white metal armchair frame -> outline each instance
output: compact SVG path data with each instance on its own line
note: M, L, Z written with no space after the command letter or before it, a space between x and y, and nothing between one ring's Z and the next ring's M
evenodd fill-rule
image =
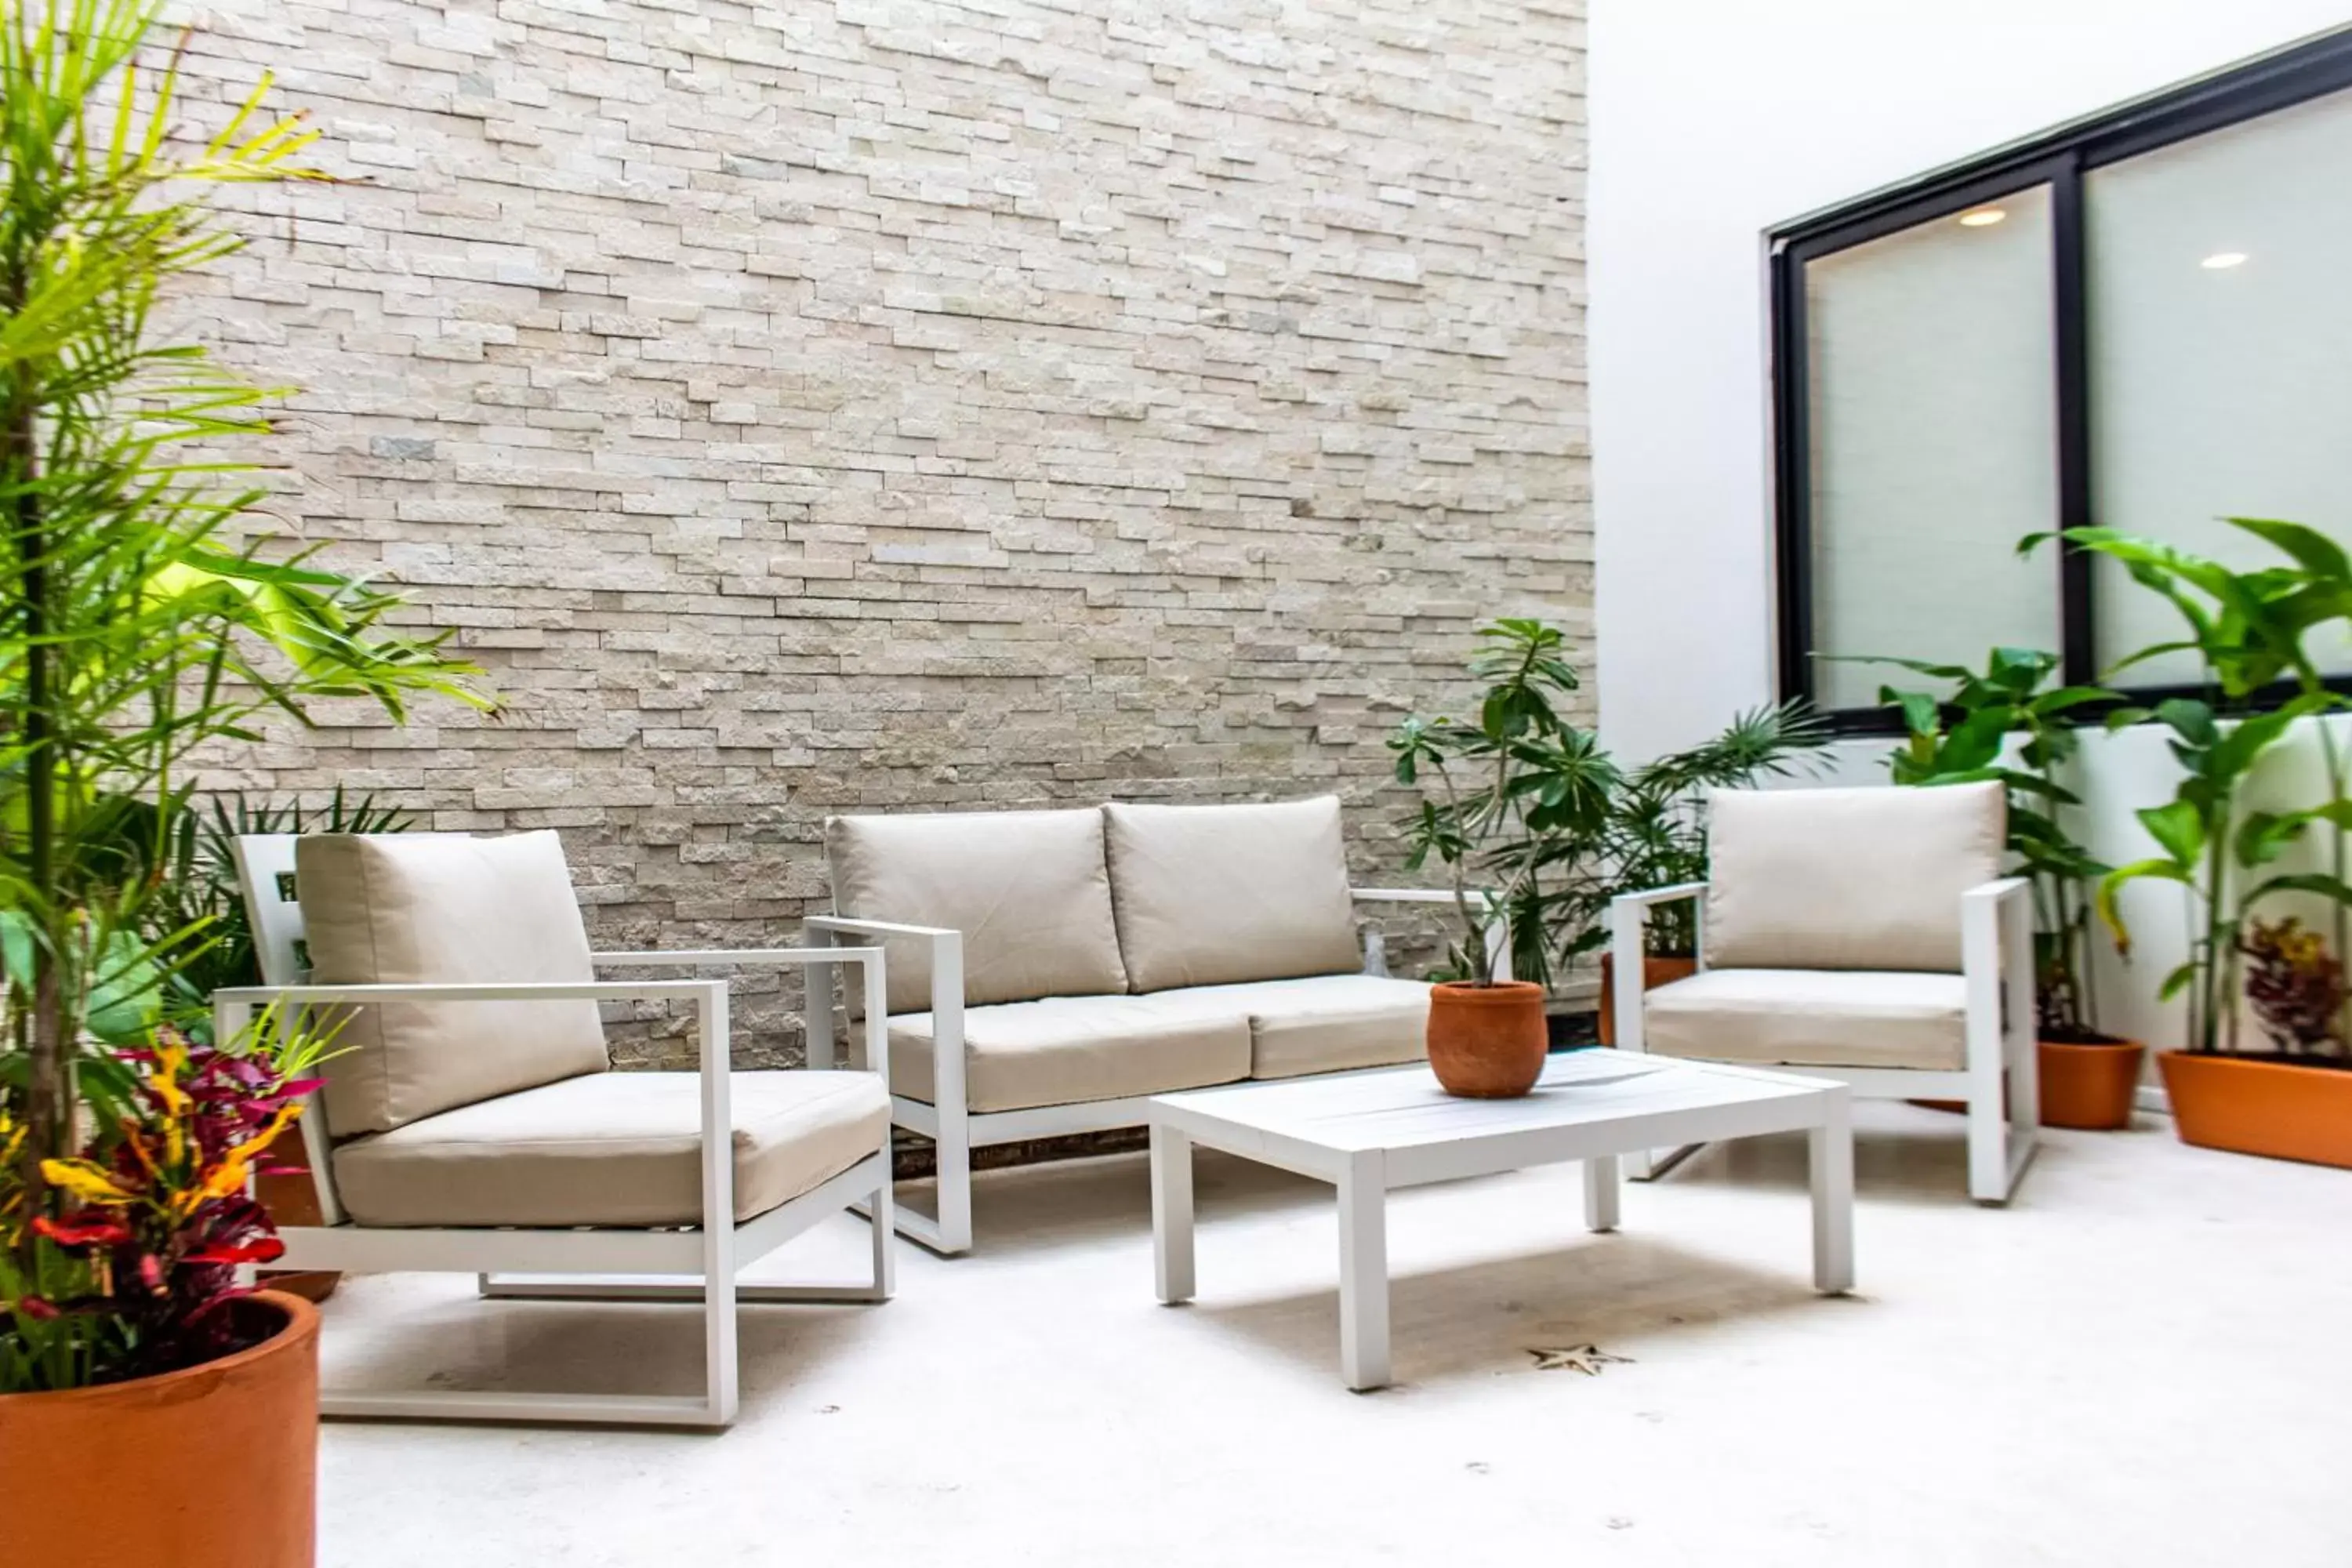
M1966 1104L1969 1194L1980 1204L2006 1203L2033 1153L2040 1128L2032 914L2029 881L2012 876L1978 886L1960 896L1961 963L1966 999L1965 1065L1958 1070L1800 1065L1789 1070L1847 1083L1857 1096L1886 1099L1948 1098ZM1612 902L1613 1021L1617 1048L1638 1053L1644 1049L1643 934L1651 910L1660 904L1692 899L1700 969L1706 968L1704 925L1706 882L1690 882L1618 896ZM1659 1173L1676 1155L1660 1162L1646 1154L1628 1158L1628 1174L1642 1180Z
M971 1247L971 1152L977 1148L1077 1133L1107 1131L1149 1124L1149 1095L977 1114L969 1110L966 1079L962 936L955 930L839 915L812 916L804 923L814 942L832 942L845 936L914 938L929 944L935 1101L929 1102L892 1094L894 1124L933 1142L937 1176L936 1215L925 1215L901 1204L896 1212L898 1231L932 1251L953 1256ZM830 1067L836 1058L832 1016L813 1006L807 1019L808 1060L812 1067ZM1351 889L1356 902L1453 903L1454 894L1441 889ZM1508 976L1508 927L1497 921L1487 932L1488 949L1497 955L1497 974ZM865 1032L869 1050L887 1028L869 1026ZM868 987L866 1017L880 1017Z
M331 1137L316 1094L299 1122L323 1223L283 1229L284 1267L299 1270L473 1272L485 1297L698 1301L703 1305L705 1385L700 1395L622 1395L458 1391L320 1391L323 1416L726 1427L739 1407L738 1303L858 1303L886 1301L893 1292L891 1161L887 1128L876 1151L805 1194L746 1221L735 1221L728 981L702 978L513 984L320 984L281 982L297 973L298 913L290 901L291 836L240 838L237 854L268 984L219 991L214 997L215 1037L233 1038L262 1006L301 1008L375 1002L672 1001L692 1005L699 1087L701 1224L674 1228L372 1227L352 1223L336 1195ZM822 948L608 952L591 955L597 966L806 968L813 1012L830 1013L836 964L861 966L866 1006L879 1006L887 994L882 949L828 945ZM741 1285L737 1272L835 1214L862 1208L871 1223L871 1272L867 1281L836 1285ZM887 1041L869 1065L887 1079Z

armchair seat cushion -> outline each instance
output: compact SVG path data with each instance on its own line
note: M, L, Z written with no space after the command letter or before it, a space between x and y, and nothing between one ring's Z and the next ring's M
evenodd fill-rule
M1249 1077L1268 1079L1402 1064L1425 1058L1430 986L1423 983L1358 973L1186 988L1155 994L1146 1000L1175 1016L1241 1015L1248 1020L1252 1048Z
M1644 1049L1660 1055L1740 1063L1958 1070L1966 1061L1966 984L1960 974L1918 972L1716 969L1649 991L1643 1001Z
M693 1072L609 1072L584 1076L465 1106L344 1145L332 1156L338 1194L355 1222L382 1226L634 1227L700 1224L701 1213L699 1076ZM779 1206L880 1151L889 1119L888 1097L877 1077L859 1072L759 1071L731 1074L735 1218L743 1221Z
M1186 1016L1150 1005L1150 999L1128 995L1084 995L974 1007L964 1011L968 1109L983 1113L1128 1098L1235 1081L1249 1075L1251 1042L1247 1019L1237 1011ZM932 1015L924 1012L890 1018L890 1077L892 1092L929 1104L936 1101Z

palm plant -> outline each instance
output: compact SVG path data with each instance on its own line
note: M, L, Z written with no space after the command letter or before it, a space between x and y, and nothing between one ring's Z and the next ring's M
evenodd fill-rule
M2087 949L2091 912L2090 884L2110 869L2078 844L2065 826L2064 812L2082 804L2063 778L2079 748L2074 721L2080 710L2116 700L2102 687L2057 684L2059 661L2055 653L1999 647L1990 652L1984 669L1896 658L1865 658L1853 661L1893 665L1947 685L1940 692L1881 688L1880 700L1903 713L1907 741L1889 760L1892 781L1900 785L1928 786L1986 781L2001 783L2007 793L2007 849L2031 881L2035 912L2036 978L2041 1038L2066 1044L2104 1040L2095 1026Z
M5 1035L0 1037L0 1114L10 1158L0 1192L0 1334L83 1334L85 1351L131 1321L100 1306L85 1321L27 1310L28 1280L108 1279L110 1260L57 1239L78 1205L72 1173L110 1163L125 1131L149 1125L160 1099L155 1050L108 1051L103 1042L139 1043L159 1020L163 986L199 960L213 938L204 912L155 935L198 757L206 747L252 739L271 713L304 721L317 699L363 698L398 718L416 692L485 703L434 637L393 629L398 598L337 573L252 524L265 492L214 444L265 435L268 393L189 342L152 342L150 321L173 281L233 253L242 242L204 197L220 184L328 180L301 158L315 138L298 117L265 112L266 77L208 140L186 141L175 131L179 56L143 70L137 58L160 10L158 0L21 0L0 16L0 904ZM316 1050L295 1031L242 1045L272 1053L280 1083ZM102 1359L78 1352L23 1362L103 1376Z

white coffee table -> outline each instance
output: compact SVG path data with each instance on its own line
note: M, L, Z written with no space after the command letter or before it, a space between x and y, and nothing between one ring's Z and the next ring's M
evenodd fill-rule
M1780 1072L1596 1049L1551 1057L1535 1091L1522 1100L1473 1100L1445 1096L1425 1065L1317 1078L1253 1082L1164 1095L1150 1101L1157 1291L1163 1303L1182 1303L1195 1295L1192 1146L1197 1143L1334 1184L1339 1214L1341 1360L1348 1386L1364 1391L1391 1382L1384 1195L1391 1189L1568 1161L1584 1161L1586 1224L1598 1232L1618 1225L1620 1154L1802 1129L1810 1137L1815 1288L1834 1295L1853 1289L1852 1147L1847 1086Z

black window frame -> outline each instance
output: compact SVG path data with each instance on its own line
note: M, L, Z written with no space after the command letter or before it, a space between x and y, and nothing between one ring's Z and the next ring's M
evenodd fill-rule
M1812 624L1811 439L1804 268L1812 260L2037 186L2050 191L2058 494L2052 528L2086 526L2094 521L2084 183L2090 171L2352 89L2352 25L1790 222L1769 231L1768 254L1778 680L1782 698L1812 700L1816 689ZM2058 551L2062 674L2070 685L2098 679L2092 556L2068 546ZM1826 718L1841 733L1899 732L1900 715L1876 706L1828 711ZM2202 687L2175 685L2123 688L2135 701L2205 693ZM2352 691L2351 677L2329 684Z

